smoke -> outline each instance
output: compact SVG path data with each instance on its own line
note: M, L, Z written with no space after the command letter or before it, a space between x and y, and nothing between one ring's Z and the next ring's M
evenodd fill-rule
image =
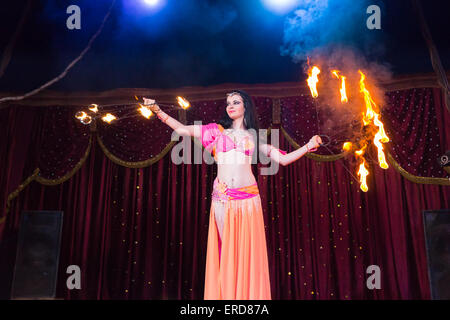
M310 0L303 0L298 9L295 11L293 16L286 18L283 41L283 45L281 48L281 54L284 56L289 55L297 62L305 58L310 49L320 46L328 42L326 41L327 36L324 32L319 32L319 28L323 25L324 22L321 18L324 14L328 6L328 0L320 0L316 1Z
M340 94L339 89L341 82L332 73L333 70L338 70L340 76L345 76L346 87L349 100L346 108L350 111L357 111L361 109L360 100L362 97L360 90L361 71L365 76L364 82L372 97L380 107L385 104L385 99L384 90L381 86L381 84L390 80L392 76L389 65L376 62L369 62L362 53L356 49L334 45L316 49L309 52L310 56L309 61L303 63L303 68L306 74L311 65L318 65L321 70L319 77L320 81L318 87L322 99L334 105L338 102L340 103Z
M368 61L361 52L355 49L336 45L335 44L309 51L310 59L302 65L306 75L311 66L318 66L321 70L317 87L319 95L315 102L315 106L320 113L322 121L321 128L322 132L337 138L339 137L345 140L364 140L371 132L367 131L370 127L362 128L362 115L366 110L364 96L361 92L361 86L362 73L365 77L364 86L369 92L371 97L376 104L375 111L379 114L386 102L386 97L382 84L389 81L392 76L389 65ZM339 70L339 76L344 76L348 102L342 104L340 95L341 79L332 74L332 70Z
M367 15L366 10L371 3L367 0L301 0L299 5L292 15L287 18L285 22L283 41L280 53L284 56L291 56L295 62L305 60L309 52L314 49L332 44L370 48L376 45L381 33L367 29L366 22Z
M283 44L281 48L281 55L290 56L294 62L301 64L306 79L309 69L313 66L318 66L321 71L317 88L319 95L314 101L315 107L320 114L321 123L320 130L335 140L365 143L374 130L371 126L366 127L362 126L362 115L366 110L364 99L360 86L361 72L365 75L364 84L376 105L376 112L380 113L385 101L385 93L381 84L388 81L392 75L388 64L373 61L379 61L384 53L384 49L381 32L367 29L366 20L369 16L366 12L367 7L373 3L366 0L357 1L351 0L302 0L297 9L285 21ZM332 74L332 70L339 70L339 76L345 76L345 81L348 103L342 103L340 94L341 78L337 78Z

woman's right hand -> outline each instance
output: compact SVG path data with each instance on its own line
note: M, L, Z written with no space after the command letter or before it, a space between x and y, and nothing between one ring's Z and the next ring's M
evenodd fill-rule
M160 107L156 104L154 99L148 99L144 97L144 105L148 107L152 112L157 113L161 111Z
M147 105L145 106L155 104L155 100L154 99L150 99L143 97L144 103L144 105Z

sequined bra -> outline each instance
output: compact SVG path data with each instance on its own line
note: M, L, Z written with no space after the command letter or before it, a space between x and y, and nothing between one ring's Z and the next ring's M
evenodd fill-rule
M235 143L228 135L224 133L224 128L220 124L214 123L210 123L206 125L202 125L202 144L208 152L209 151L215 158L215 160L218 153L222 152L226 152L235 149L243 153L248 156L252 156L254 151L255 147L253 136L247 135ZM268 154L270 158L270 152L274 149L278 150L281 154L286 154L287 152L269 145L270 148Z
M210 123L202 126L202 144L215 158L218 153L222 152L226 152L235 149L238 151L243 153L248 156L252 156L255 148L255 145L251 136L247 135L235 143L232 138L223 132L224 128L216 123Z

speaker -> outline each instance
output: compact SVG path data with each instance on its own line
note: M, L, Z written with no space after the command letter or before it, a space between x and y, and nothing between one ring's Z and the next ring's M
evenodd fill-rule
M450 209L445 210L429 211L423 211L423 217L425 232L426 247L428 264L428 272L432 299L437 300L450 300Z
M19 232L18 243L11 293L11 299L50 299L55 298L62 227L63 211L24 211L22 214Z

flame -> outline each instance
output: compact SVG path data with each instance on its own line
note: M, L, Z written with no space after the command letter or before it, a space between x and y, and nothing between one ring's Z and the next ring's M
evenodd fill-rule
M378 149L378 161L381 168L386 169L389 167L386 161L385 156L383 151L383 147L381 142L388 142L389 138L385 134L382 122L378 119L378 114L375 114L374 120L375 124L379 127L379 131L376 134L374 138L374 143Z
M81 121L81 123L83 123L85 125L87 125L91 123L92 121L91 115L90 117L89 115L87 116L79 121Z
M138 104L142 107L138 109L143 116L148 119L152 116L153 113L148 107L141 104Z
M307 79L307 83L310 89L312 97L314 98L318 97L317 84L319 82L318 77L319 72L320 74L320 70L317 66L313 66L313 68L308 71L308 75L309 75Z
M345 142L343 145L342 149L345 151L350 151L352 147L352 143L350 142Z
M384 130L384 126L382 122L379 119L379 115L377 114L375 114L374 119L374 124L379 127L379 130L377 134L380 134L380 138L381 142L386 143L390 141L389 137L386 134Z
M357 71L361 74L360 85L360 92L362 92L364 96L364 100L366 108L366 112L363 118L364 125L368 125L373 118L375 113L374 107L376 110L377 106L372 98L370 93L366 88L364 83L365 77L364 73L360 70Z
M92 117L87 114L87 113L83 111L80 111L75 114L75 118L77 118L82 124L87 125L91 123L92 121Z
M137 101L139 101L139 100L136 95L134 96Z
M99 112L98 111L98 105L96 104L92 104L89 106L89 110L95 113Z
M360 150L355 151L355 154L358 156L362 156L364 153L367 146L368 145L364 145Z
M358 176L360 176L360 187L363 192L367 192L368 190L367 181L366 183L366 178L369 173L369 172L365 167L365 161L363 157L362 162L359 167Z
M190 107L190 103L187 100L180 96L178 96L177 99L178 104L184 109L186 109Z
M340 90L341 96L341 102L344 103L348 102L348 100L346 92L346 86L345 81L346 77L345 76L341 76L341 86Z
M115 116L109 113L108 113L102 117L102 120L108 123L111 123L112 121L118 119Z
M363 121L364 125L368 125L373 119L374 125L378 126L378 131L375 135L374 139L374 143L378 150L378 161L381 168L386 169L389 167L385 159L385 155L383 151L383 147L381 143L389 142L389 139L386 134L384 130L384 125L379 119L380 115L375 111L377 107L371 96L369 91L365 87L364 81L366 76L359 70L360 75L361 73L360 86L360 90L363 94L366 108L366 112L363 116Z
M347 78L344 76L339 76L339 71L337 70L332 70L332 72L336 77L337 79L341 79L340 96L341 94L341 103L345 103L348 102L348 96L347 98L345 79Z
M367 182L366 181L366 177L369 173L365 166L365 159L362 157L367 147L367 143L365 143L363 147L359 150L355 151L355 155L360 158L361 156L362 162L359 167L359 169L357 173L360 178L360 187L363 192L367 192L368 190Z
M82 120L85 119L88 115L87 116L86 112L82 111L80 111L75 114L75 118L80 119L78 120Z

